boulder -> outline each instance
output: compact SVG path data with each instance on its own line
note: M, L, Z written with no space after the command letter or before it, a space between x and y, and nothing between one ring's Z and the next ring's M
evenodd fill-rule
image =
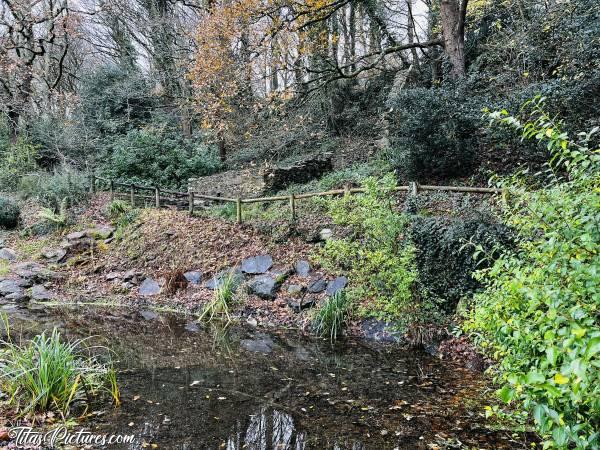
M106 273L105 278L108 282L109 281L119 280L122 279L122 274L119 272L111 272L107 274Z
M309 285L307 289L309 293L320 293L324 291L327 287L327 282L324 278L320 278L312 281Z
M194 285L198 285L201 283L202 275L200 271L188 271L183 274L186 279L190 284Z
M261 275L254 278L249 287L250 292L264 299L274 299L280 286L280 284L277 279L270 275Z
M86 235L96 240L107 240L114 234L115 228L108 226L98 226L85 231Z
M147 321L155 320L159 317L157 313L153 311L149 310L141 310L139 313L142 318Z
M44 285L36 285L31 288L31 298L35 300L42 301L46 301L50 300L54 298L53 294L49 291L48 291Z
M265 338L249 339L244 339L240 341L241 347L248 351L262 353L266 354L271 353L273 349L274 343L270 338L266 337Z
M325 241L331 239L333 235L333 231L329 228L324 228L319 232L319 236L322 241Z
M261 255L253 257L245 258L242 262L242 266L241 268L242 272L250 274L264 274L272 267L273 263L272 257L269 255Z
M5 247L1 249L0 250L0 260L3 260L11 262L16 260L16 255L15 251L9 248Z
M15 293L23 291L23 287L18 280L4 280L0 282L0 295L4 296Z
M64 259L67 254L67 250L63 248L56 248L54 249L47 249L42 252L42 256L48 260L54 262L60 262Z
M188 322L185 326L185 330L192 333L196 333L200 331L200 328L197 322Z
M302 285L293 284L288 286L287 291L288 295L295 298L302 296L303 293L305 289Z
M331 281L327 284L326 293L327 295L332 296L346 287L348 281L346 277L342 276L338 277Z
M59 278L61 275L56 272L52 271L37 263L29 261L31 262L24 262L13 266L12 273L17 275L22 278L29 280L33 283L41 283Z
M79 231L77 232L73 232L66 235L65 238L69 241L73 241L81 239L87 236L85 231Z
M5 296L5 299L9 300L16 303L23 303L28 301L29 300L29 296L25 293L26 292L22 290L18 292L14 292Z
M146 296L153 296L159 294L161 289L157 281L151 278L144 279L139 288L139 295Z
M301 277L308 277L311 270L311 267L308 261L304 260L300 260L295 264L294 268L297 275Z

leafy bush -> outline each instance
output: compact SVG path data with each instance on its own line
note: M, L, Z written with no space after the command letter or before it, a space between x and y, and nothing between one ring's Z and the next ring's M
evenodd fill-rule
M110 393L116 403L119 403L119 394L114 371L110 365L103 364L95 357L87 355L83 347L83 341L65 342L55 328L49 336L44 333L36 336L29 343L18 345L9 340L1 342L3 347L0 353L0 386L9 396L10 402L16 406L22 415L52 410L56 410L66 416L75 403L85 403L94 397L104 392Z
M428 287L429 292L444 300L445 308L449 311L453 310L460 298L472 293L479 287L479 283L472 275L477 268L483 268L490 265L498 254L498 248L510 244L510 233L506 227L488 218L483 217L479 219L449 219L438 217L416 217L413 222L411 232L411 237L416 249L415 258L421 284ZM474 247L478 247L478 255L488 257L484 259L473 257Z
M19 221L20 215L20 209L15 203L8 199L0 196L0 228L13 229L17 227Z
M353 285L347 292L352 299L368 299L369 303L363 312L368 315L393 320L400 319L410 306L416 274L413 246L404 237L407 225L407 218L394 210L392 202L396 181L392 175L387 175L381 179L367 178L363 184L367 192L363 195L347 195L340 199L330 200L329 211L335 223L347 228L349 235L342 239L329 240L317 256L318 261L328 270L347 274Z
M30 174L22 178L20 185L20 190L25 197L37 199L42 205L58 213L63 203L68 207L78 204L88 198L88 181L85 175L68 166L63 166L51 173L42 171Z
M172 187L176 188L187 185L188 178L212 174L221 167L217 154L205 146L201 145L192 146L189 141L185 141L178 136L159 128L149 128L141 130L134 130L121 137L117 137L108 150L109 158L103 170L109 177L128 183L149 183L163 187Z
M38 155L39 147L33 144L24 138L20 138L15 144L9 144L3 152L0 148L0 184L3 190L15 190L18 186L20 178L25 175L38 169L36 161Z
M415 88L403 90L389 100L389 106L394 109L390 114L390 136L391 150L389 154L392 164L404 175L416 181L425 180L437 177L447 178L467 176L471 174L477 162L479 118L476 107L468 100L469 96L465 89L451 86L442 88Z
M337 340L338 335L346 324L348 320L352 306L352 302L344 291L338 291L332 296L327 298L316 311L312 320L314 330L319 336L328 337L332 343Z
M499 184L507 190L504 206L505 222L519 234L515 250L505 250L493 266L477 273L487 289L475 296L475 307L464 326L467 331L473 332L480 347L499 360L497 379L504 387L498 392L505 402L516 401L531 413L547 447L570 448L597 448L599 444L600 407L600 327L598 322L600 290L600 254L597 249L600 239L600 151L588 148L591 133L583 134L581 142L575 142L543 110L540 98L528 104L529 119L522 120L504 111L490 114L491 120L518 129L525 139L535 139L546 144L553 155L548 171L534 177L543 188L532 187L518 177L501 180Z

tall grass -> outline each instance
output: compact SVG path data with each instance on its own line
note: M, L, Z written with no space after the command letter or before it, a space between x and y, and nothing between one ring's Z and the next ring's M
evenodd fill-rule
M235 293L239 283L239 280L235 273L231 272L224 277L221 285L215 289L213 297L205 306L200 316L199 320L204 321L211 322L216 319L226 319L227 323L231 322L230 310L230 306L235 297Z
M340 291L328 298L316 312L313 318L313 328L317 334L324 337L328 336L331 342L336 341L339 334L347 323L351 310L352 306L350 298L342 291Z
M6 340L0 341L0 387L8 394L11 405L15 406L22 416L32 413L56 410L66 417L74 404L84 404L88 408L92 400L103 395L109 395L118 406L120 399L115 372L111 364L104 364L95 356L90 355L84 344L84 339L71 342L64 341L56 327L49 335L45 333L35 336L29 343L19 344L11 342L10 335Z

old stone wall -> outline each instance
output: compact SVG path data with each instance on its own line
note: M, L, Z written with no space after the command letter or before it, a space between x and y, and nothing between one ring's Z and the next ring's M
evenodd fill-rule
M332 170L332 153L324 153L316 155L301 160L288 166L277 166L265 169L263 171L264 186L267 191L274 192L282 190L293 184L301 184L320 177Z

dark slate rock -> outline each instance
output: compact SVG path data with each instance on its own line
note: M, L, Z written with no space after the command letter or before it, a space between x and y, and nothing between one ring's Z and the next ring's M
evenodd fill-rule
M189 332L196 333L200 331L200 329L199 325L195 322L190 322L185 325L185 330Z
M43 282L55 279L60 278L59 274L50 270L39 264L35 262L25 262L17 264L13 267L12 272L22 278L29 280L33 283L43 283Z
M0 249L0 260L5 260L11 262L16 260L16 255L15 251L9 248L5 247L5 248Z
M213 290L223 285L224 281L227 276L234 276L234 284L236 288L243 280L243 276L239 267L237 267L233 269L228 269L220 272L216 274L205 283L204 286L205 288Z
M331 296L342 290L346 287L348 281L346 277L342 276L343 277L338 277L328 283L327 286L326 291L327 295Z
M287 302L288 306L294 310L294 312L299 313L301 310L313 307L316 303L316 300L312 297L308 297L304 298L290 298Z
M2 280L4 281L0 281L0 295L8 295L13 293L22 292L24 288L20 285L19 280Z
M189 271L184 273L184 276L189 283L193 285L199 285L201 282L202 276L201 272L197 271Z
M50 300L54 297L52 293L47 290L43 285L36 285L31 288L31 298L35 300L42 301L46 301Z
M139 288L139 294L143 296L152 296L156 295L160 293L160 286L157 281L151 278L146 278L141 284Z
M270 275L262 275L255 277L249 286L250 292L264 299L274 299L280 286L280 284L277 280Z
M122 274L119 272L112 272L106 275L105 274L105 279L108 281L120 280L122 278Z
M309 285L307 289L309 293L320 293L324 291L327 287L327 281L324 279L320 278L313 281Z
M20 290L22 291L12 293L7 295L6 295L5 299L9 300L16 303L21 303L26 302L29 300L29 296L24 292L26 291Z
M68 241L72 241L81 239L87 236L85 231L79 231L77 232L73 232L66 235L65 237Z
M86 230L85 234L90 237L97 240L104 240L108 239L114 234L115 228L108 226L99 226Z
M273 349L274 343L270 338L266 337L265 338L251 339L244 339L240 341L241 347L248 351L262 353L266 354L271 353Z
M242 261L242 266L241 268L242 272L250 274L264 274L272 267L273 263L272 257L269 255L258 255L260 256L251 257L247 258Z
M139 313L142 318L147 321L155 320L159 317L157 313L153 311L149 310L141 310Z
M58 262L62 261L65 257L68 251L63 248L58 248L56 249L51 249L45 250L42 254L43 257L51 261Z
M295 266L295 270L298 275L302 277L306 277L310 274L311 268L309 262L305 260L301 260L297 262Z

